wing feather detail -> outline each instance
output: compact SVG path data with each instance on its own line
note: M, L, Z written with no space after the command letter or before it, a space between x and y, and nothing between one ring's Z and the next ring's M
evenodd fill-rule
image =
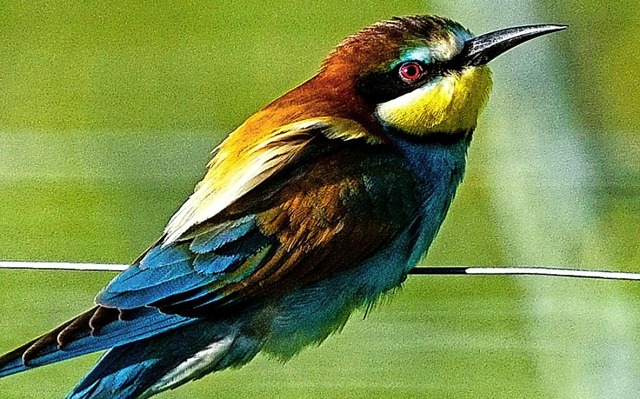
M324 117L305 120L289 124L275 130L266 137L249 144L243 142L244 148L238 148L234 141L227 139L214 151L215 155L209 164L209 170L190 197L170 220L165 230L165 235L162 245L165 246L177 240L190 228L215 216L241 197L284 167L288 165L312 142L314 137L321 135L329 139L338 139L346 141L357 139L365 139L370 143L377 143L379 139L371 135L359 124L349 119ZM229 138L243 133L245 129L241 125Z
M416 215L419 205L415 190L415 178L397 154L377 139L373 139L356 123L348 120L324 118L292 124L273 133L246 151L253 156L235 165L241 171L225 169L244 182L229 191L214 179L207 197L205 186L201 185L189 201L199 206L185 220L188 228L180 227L167 230L178 235L153 247L128 269L115 278L96 298L99 305L127 312L142 307L156 308L166 314L176 314L187 317L222 317L226 312L277 297L358 265L393 242L396 236L407 229ZM216 162L205 181L213 174L221 179L230 179L219 170L228 154L221 148ZM216 200L208 208L197 202L197 196ZM248 159L258 159L259 167L249 164L242 170ZM260 158L254 154L269 154Z

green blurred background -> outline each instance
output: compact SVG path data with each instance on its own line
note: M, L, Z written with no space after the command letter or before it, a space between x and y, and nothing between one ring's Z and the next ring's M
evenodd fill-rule
M327 52L344 37L373 22L396 15L436 12L456 19L477 33L528 22L560 22L570 24L570 30L522 46L494 62L495 92L475 136L466 179L425 264L514 266L527 264L632 271L640 270L640 79L640 9L633 1L510 1L448 2L327 0L315 3L280 0L260 4L250 1L222 2L1 2L0 25L0 259L129 263L152 242L201 176L210 150L230 131L261 106L312 75ZM261 357L242 369L212 375L158 398L235 398L258 397L305 398L631 398L640 392L640 288L634 283L523 277L411 277L403 289L365 319L357 313L341 334L283 364ZM0 271L0 351L9 350L89 307L96 292L113 276L109 273ZM0 398L62 398L98 357L93 355L0 380Z

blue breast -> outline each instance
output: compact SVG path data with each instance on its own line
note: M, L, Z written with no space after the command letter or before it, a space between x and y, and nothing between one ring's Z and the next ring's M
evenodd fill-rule
M415 252L409 262L415 264L426 251L436 235L444 219L464 174L466 163L466 158L471 136L470 132L466 133L443 134L427 139L423 139L401 134L388 134L391 140L420 184L420 189L422 197L422 213L420 223L420 238L415 246Z

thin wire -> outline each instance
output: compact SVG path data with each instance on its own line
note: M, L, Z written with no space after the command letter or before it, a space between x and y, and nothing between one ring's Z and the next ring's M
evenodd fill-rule
M0 269L20 269L57 270L95 271L108 271L119 272L124 270L130 265L120 264L107 264L85 263L52 262L31 262L9 261L0 261Z
M640 280L640 273L603 271L594 270L567 269L543 267L416 267L410 271L410 274L421 275L530 275L562 277L598 279L621 280Z
M640 280L640 273L584 270L576 269L567 269L543 267L470 267L457 266L453 267L416 267L408 274L419 275L529 275L561 277L619 280ZM65 262L31 262L9 261L0 261L0 269L7 269L22 270L26 269L47 270L96 271L104 271L119 272L124 270L130 265L122 264L73 263Z

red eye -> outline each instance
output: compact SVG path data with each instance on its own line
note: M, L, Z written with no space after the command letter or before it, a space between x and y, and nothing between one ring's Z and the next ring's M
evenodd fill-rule
M421 77L423 73L423 69L420 63L414 62L406 62L401 65L399 69L399 74L402 79L406 82L411 82L416 80Z

